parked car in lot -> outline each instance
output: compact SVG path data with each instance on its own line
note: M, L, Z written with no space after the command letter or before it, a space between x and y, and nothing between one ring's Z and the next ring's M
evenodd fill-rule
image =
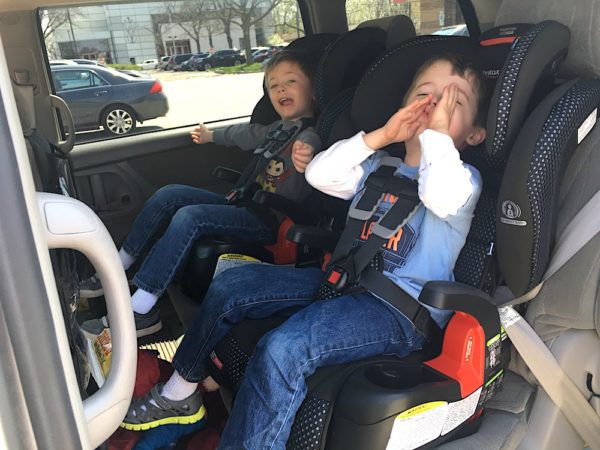
M148 59L137 65L139 65L141 69L142 70L158 69L158 60L156 59Z
M181 70L181 67L182 63L189 59L193 54L191 53L184 53L186 54L172 55L170 58L165 69L166 70L172 70L176 71Z
M90 65L60 65L51 68L54 85L58 95L63 98L72 111L76 131L96 129L101 126L109 133L116 135L128 134L136 128L136 123L166 115L169 108L167 99L163 92L161 83L154 79L142 77L137 78L113 69Z
M270 57L273 51L269 48L263 48L253 52L252 57L254 63L261 62Z
M158 64L158 68L164 70L166 70L166 67L171 57L169 56L164 56L162 57L161 57Z
M199 70L210 70L211 68L218 67L240 65L245 63L246 59L243 53L236 49L230 49L226 50L219 50L210 55L203 60L199 65Z
M200 70L200 65L203 60L210 55L208 54L210 53L202 52L201 53L197 53L195 54L190 58L182 64L182 70Z

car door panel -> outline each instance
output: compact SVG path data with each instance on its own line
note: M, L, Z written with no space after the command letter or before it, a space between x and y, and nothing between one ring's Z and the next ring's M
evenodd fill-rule
M79 145L70 153L79 198L96 212L105 224L114 240L119 244L125 238L135 217L147 199L160 187L173 183L189 185L225 194L232 187L227 183L216 179L211 175L215 167L221 165L237 170L243 170L251 157L251 152L244 152L239 149L228 148L212 144L196 145L191 143L188 130L177 129Z

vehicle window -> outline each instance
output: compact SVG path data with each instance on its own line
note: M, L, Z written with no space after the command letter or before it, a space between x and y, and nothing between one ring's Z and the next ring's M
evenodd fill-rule
M189 127L201 121L207 123L249 116L262 94L262 63L277 49L304 35L302 20L295 0L190 0L179 0L119 3L106 0L93 5L40 9L40 35L44 41L49 60L55 68L55 62L64 62L63 68L77 59L86 59L99 65L98 75L69 74L50 71L55 89L73 109L75 102L84 102L87 108L97 107L91 116L102 117L112 104L126 105L136 116L145 118L142 123L123 134L147 132L179 127ZM117 137L100 124L78 123L78 117L74 117L78 143ZM105 85L110 92L103 96L85 99L82 91L78 96L67 95L66 91L86 88ZM125 78L117 83L101 74L102 65L121 70ZM252 48L268 48L272 51L254 58ZM211 54L220 57L203 63ZM123 83L131 85L131 89L122 89ZM203 55L190 61L192 55ZM156 67L150 62L159 61Z
M59 71L53 72L55 83L60 86L62 91L86 88L109 85L108 83L91 71L83 70L68 70L64 71Z
M426 0L404 0L400 1L380 0L346 0L346 12L350 30L368 20L393 16L401 14L410 17L414 23L417 34L421 35L428 34L469 35L457 1L453 0L436 1Z

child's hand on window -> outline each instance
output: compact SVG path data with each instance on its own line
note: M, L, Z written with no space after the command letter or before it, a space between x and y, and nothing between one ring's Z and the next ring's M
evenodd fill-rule
M314 148L310 145L302 141L296 140L292 147L292 161L295 168L299 173L304 173L306 168L308 164L312 159L314 154Z
M458 88L456 84L452 84L445 87L443 91L442 96L431 112L428 128L445 134L449 134L449 130L453 113L456 107L458 98Z
M213 142L213 132L208 129L203 123L199 123L199 125L193 129L190 133L192 141L196 144L201 144Z

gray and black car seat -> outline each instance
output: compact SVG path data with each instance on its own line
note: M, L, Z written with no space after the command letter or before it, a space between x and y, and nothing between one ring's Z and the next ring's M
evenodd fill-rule
M526 117L538 117L563 93L581 89L594 98L594 82L574 82L553 92L537 107L529 102L538 95L537 86L550 86L559 63L565 56L569 38L569 29L555 22L543 22L533 27L515 42L500 74L490 106L487 143L483 157L473 159L484 179L484 193L477 207L468 242L455 270L456 282L431 282L426 284L419 301L456 311L436 352L416 353L402 360L381 356L346 365L321 368L307 379L309 393L297 414L287 448L369 449L390 448L429 448L474 432L484 416L483 407L500 387L507 362L507 343L505 334L501 330L498 312L490 295L493 284L481 282L492 274L486 261L490 243L495 242L496 201L501 173L505 172L503 186L515 186L511 171L504 172L505 161L511 167L522 158L522 153L534 151L520 147L517 136ZM383 57L365 77L356 93L351 113L357 115L357 125L367 130L380 126L397 106L404 92L394 92L395 98L391 102L389 92L380 90L386 75L407 88L417 67L431 55L448 49L437 44L425 44L408 59L400 59L395 51ZM258 340L251 333L263 325L255 321L246 321L235 328L215 349L209 363L211 373L221 384L235 390L239 385L246 365ZM551 175L543 171L544 181L531 188L542 198L554 198L556 181L561 171L553 171ZM526 162L523 172L535 171L549 160L543 154ZM495 243L510 254L523 243L514 241ZM471 54L477 50L465 42L461 47L451 43L453 52ZM536 246L549 246L540 230L531 236ZM582 110L589 110L597 100L578 103ZM574 108L564 114L579 116ZM371 110L376 118L360 111ZM561 155L568 157L561 142ZM270 318L271 326L279 318ZM486 294L479 286L489 289Z
M600 69L597 44L600 40L597 10L600 5L598 0L571 2L552 0L533 5L516 0L504 0L498 12L496 22L498 26L518 20L533 21L548 19L557 20L570 27L572 33L568 56L559 69L559 76L570 81L557 89L526 121L512 151L520 157L511 159L506 169L516 174L512 187L507 181L503 184L498 203L498 262L507 281L506 297L497 302L513 303L516 310L502 309L502 321L515 350L500 393L490 403L478 434L443 445L444 450L534 449L539 450L600 448L600 316L599 312L600 268L600 151L600 129L596 126ZM541 182L546 184L550 194L542 196L535 193ZM536 163L530 171L523 170L528 161Z
M59 96L50 95L50 102L58 111L66 126L67 139L56 143L49 141L45 135L37 129L34 102L35 86L26 79L17 80L12 84L27 149L35 186L37 192L53 193L75 198L77 194L74 183L69 155L75 141L73 120L69 108ZM79 265L78 258L73 250L65 249L54 249L49 252L57 286L76 375L82 395L89 379L89 366L82 334L76 320L76 313L79 296ZM27 71L18 71L18 76L24 77Z
M345 216L346 204L314 190L301 205L292 205L274 194L259 192L256 201L263 206L268 205L289 215L277 229L277 240L274 245L265 246L235 242L229 239L220 239L216 240L211 237L199 241L194 247L190 261L183 277L182 286L188 297L201 298L211 280L219 255L232 252L245 254L267 262L282 264L307 264L315 260L315 255L307 245L301 246L287 239L288 231L293 224L314 224L333 229L342 224ZM397 39L414 36L414 27L411 20L404 16L399 16L387 22L386 29L374 26L365 27L351 31L332 41L330 34L317 35L301 38L291 43L288 48L303 50L320 56L315 75L315 96L319 110L324 108L330 100L340 92L356 85L368 65L384 51L390 35ZM269 123L264 117L271 117L268 111L273 109L266 93L253 112L252 121L262 123ZM232 174L229 170L218 168L218 172ZM269 108L260 104L265 101ZM316 131L321 134L320 127Z

